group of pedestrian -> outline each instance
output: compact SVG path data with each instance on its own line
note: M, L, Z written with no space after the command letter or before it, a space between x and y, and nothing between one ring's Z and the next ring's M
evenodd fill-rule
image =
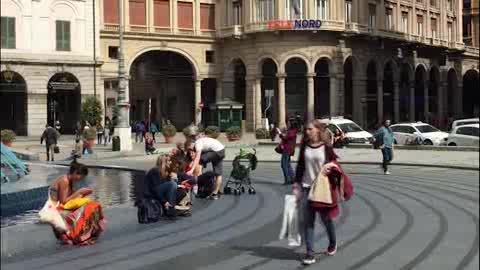
M159 124L154 121L150 122L146 121L139 121L132 125L134 133L135 133L135 142L138 143L143 143L147 136L147 135L151 136L152 139L155 144L156 142L156 135L160 130Z

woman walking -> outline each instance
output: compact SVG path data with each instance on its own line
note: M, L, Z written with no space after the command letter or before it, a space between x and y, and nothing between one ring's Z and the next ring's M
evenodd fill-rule
M281 155L281 166L284 177L284 185L292 184L294 175L293 169L291 165L291 157L294 155L295 151L297 134L297 130L296 126L293 122L289 122L288 127L285 133L280 133L279 136L281 140L280 146L282 151Z
M333 220L339 213L339 209L337 203L338 194L346 199L350 198L353 192L352 186L348 178L343 172L340 166L336 161L337 157L333 149L331 142L331 133L326 130L327 122L322 120L313 120L307 124L301 146L299 159L296 172L295 182L293 188L293 193L297 196L297 200L301 201L300 205L303 216L304 237L306 246L306 254L302 261L303 264L308 265L315 263L314 250L314 226L317 213L318 213L326 229L329 241L328 249L323 253L332 257L337 250L335 227ZM312 195L311 190L312 186L317 185L317 181L323 180L327 190L324 194L327 194L330 200L324 203L312 200L315 195Z

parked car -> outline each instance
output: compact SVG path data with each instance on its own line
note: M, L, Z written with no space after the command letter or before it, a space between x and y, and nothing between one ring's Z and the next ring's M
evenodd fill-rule
M401 145L415 144L415 142L419 142L425 145L441 145L444 139L448 137L448 133L441 131L429 124L421 122L414 123L404 123L396 124L391 126L394 136L394 143Z
M456 127L464 125L477 124L479 124L479 118L470 118L468 119L463 119L455 120L452 124L450 131L451 129L451 131L455 129Z
M479 147L479 123L475 124L472 124L456 126L451 132L447 138L445 138L445 144L448 146L474 146Z
M335 134L336 130L339 129L344 133L345 137L349 143L362 143L369 144L373 138L372 134L364 130L357 124L351 120L340 117L332 117L328 127L333 134Z

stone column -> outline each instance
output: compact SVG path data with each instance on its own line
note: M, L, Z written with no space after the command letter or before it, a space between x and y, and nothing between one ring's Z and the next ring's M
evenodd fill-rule
M195 81L195 115L194 120L196 125L200 124L202 120L201 118L202 118L201 110L202 110L200 106L201 100L201 83L202 79L200 78L196 78Z
M398 123L400 118L400 106L399 102L400 96L399 98L400 92L399 85L399 81L395 81L394 84L394 99L393 97L394 103L394 119L395 123Z
M463 114L463 109L462 111L463 105L462 107L463 101L463 80L458 80L456 95L455 106L455 113L454 113L456 118L461 118Z
M336 113L340 115L344 115L344 108L345 100L344 102L345 82L345 77L343 73L343 69L342 68L342 72L337 74L336 77L338 85L337 99L336 102L336 110L335 108ZM343 68L343 63L340 62L340 64Z
M424 121L428 122L431 119L428 119L429 111L429 85L428 81L425 81L424 84Z
M285 91L285 84L286 74L277 74L278 82L278 127L283 128L287 127L286 126L286 112Z
M446 113L445 115L445 96L446 90L448 86L447 81L441 81L438 88L437 107L438 107L437 116L439 120L440 127L443 128L443 126L446 122L444 121Z
M379 121L382 121L383 117L383 101L384 97L383 90L383 80L377 80L377 117Z
M256 77L252 76L249 76L245 78L246 82L246 88L245 105L244 109L246 121L246 129L249 131L254 131L254 129L256 125L256 100L255 102L256 96Z
M307 91L307 109L308 121L314 119L314 109L315 105L314 92L314 79L315 75L314 73L311 73L307 74L307 80L308 84Z
M262 103L261 83L261 76L257 76L256 80L255 81L255 89L254 87L255 95L255 110L254 108L255 114L255 129L261 128L262 126L262 107L261 103Z
M352 115L354 122L359 123L360 125L365 127L366 125L363 108L364 104L362 102L362 98L365 98L366 94L367 77L356 77L354 78L353 79L352 89L353 97L353 108Z
M330 105L329 103L330 111L330 116L335 116L337 112L337 79L335 74L332 74L330 77L330 93L329 91L330 99Z
M410 86L409 91L410 89L410 97L409 104L410 102L409 111L409 119L412 123L413 122L416 120L415 117L415 102L416 98L415 93L415 81L411 81L409 84Z

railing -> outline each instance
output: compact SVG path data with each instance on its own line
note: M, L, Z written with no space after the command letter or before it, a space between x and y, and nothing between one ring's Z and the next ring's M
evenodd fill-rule
M465 53L469 54L473 54L474 55L479 56L480 50L478 47L466 46L465 47Z
M113 31L118 32L119 30L119 25L117 24L104 24L103 26L103 30L109 31Z

